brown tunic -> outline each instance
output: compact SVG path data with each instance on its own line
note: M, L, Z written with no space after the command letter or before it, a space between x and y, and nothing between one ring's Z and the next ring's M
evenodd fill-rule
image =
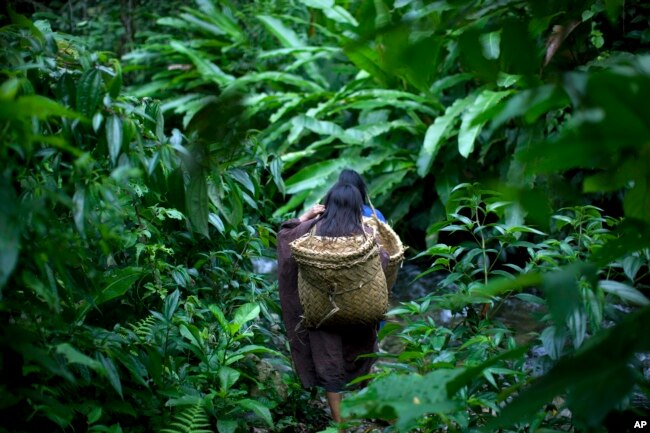
M280 302L295 369L304 388L320 386L331 392L341 392L347 383L358 377L369 373L371 367L374 362L374 358L357 358L361 355L375 352L377 348L377 337L376 326L348 326L341 328L328 328L308 329L301 323L302 309L299 299L297 286L298 274L298 266L291 253L289 243L305 234L311 229L316 219L302 222L298 219L291 219L282 224L277 236L278 273ZM388 262L388 254L380 248L380 256L384 273Z

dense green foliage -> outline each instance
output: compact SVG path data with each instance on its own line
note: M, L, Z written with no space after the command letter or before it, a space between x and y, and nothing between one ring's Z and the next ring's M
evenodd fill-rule
M156 8L139 1L108 2L96 1L44 5L28 19L9 8L0 31L2 67L0 74L0 346L2 431L191 431L231 433L265 428L269 431L318 431L323 425L290 369L273 280L253 272L256 259L273 255L274 228L279 219L319 200L343 167L354 167L369 180L372 199L394 224L424 268L420 277L441 276L425 298L395 306L379 337L400 349L382 353L369 387L344 399L344 412L351 418L397 419L386 431L537 431L604 431L608 413L638 408L638 396L650 397L638 354L650 351L650 190L650 52L650 7L641 1L594 0L560 1L261 1L198 0L192 6L172 2ZM522 338L499 315L515 301L517 308L533 305L533 333ZM439 310L450 310L450 322L435 319Z
M187 138L176 128L167 136L158 103L138 100L121 92L121 72L119 63L104 56L82 52L50 32L42 21L39 29L24 18L14 17L15 25L3 28L4 58L10 60L10 74L2 84L2 161L2 287L3 412L7 431L41 431L53 428L46 419L63 429L86 426L93 431L152 431L167 426L176 406L181 406L178 420L202 420L205 415L218 416L221 431L230 431L247 423L272 424L269 408L283 401L290 391L275 368L269 369L266 356L288 369L288 359L271 348L283 344L268 330L278 326L278 308L272 284L252 272L251 258L266 254L273 230L247 209L264 209L264 186L258 182L266 165L265 156L246 144L228 140L238 135L232 130L218 142L204 141L198 129ZM255 331L251 322L260 316L266 332ZM276 381L261 381L259 370L265 370ZM255 414L257 418L242 418L242 414Z

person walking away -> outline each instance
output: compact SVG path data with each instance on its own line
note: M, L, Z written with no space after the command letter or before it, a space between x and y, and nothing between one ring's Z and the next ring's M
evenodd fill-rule
M335 327L325 326L314 329L307 329L302 322L303 311L299 300L298 289L298 266L291 253L290 242L306 234L315 226L315 235L333 237L361 235L365 229L366 234L373 234L372 229L363 225L361 213L363 202L362 193L354 185L337 183L327 194L323 205L316 205L297 218L282 222L277 237L278 277L281 308L295 370L304 388L318 387L324 388L334 422L341 422L340 404L346 384L358 377L368 374L374 362L373 358L359 356L377 351L377 324L339 326ZM380 257L384 273L388 262L388 254L380 248Z

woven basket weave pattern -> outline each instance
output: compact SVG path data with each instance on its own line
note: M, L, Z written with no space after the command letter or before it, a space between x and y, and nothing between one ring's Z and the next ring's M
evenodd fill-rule
M389 261L386 273L387 287L390 289L396 282L398 272L404 259L404 253L405 249L399 237L389 225L380 221L374 217L364 218L364 223L374 229L380 244L389 256Z
M381 320L388 308L388 295L386 284L379 257L378 248L371 236L360 236L335 238L316 236L308 234L290 243L294 257L299 265L298 290L306 325L311 328L327 325L371 324Z

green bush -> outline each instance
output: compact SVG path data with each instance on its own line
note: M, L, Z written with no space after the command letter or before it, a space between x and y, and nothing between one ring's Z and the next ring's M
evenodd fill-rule
M183 134L175 128L169 136L158 103L123 94L120 62L101 53L89 53L64 36L52 33L44 21L34 22L13 13L13 23L0 29L3 62L0 119L2 142L0 287L2 295L2 397L3 431L47 431L77 429L104 431L209 431L231 432L250 424L273 426L271 409L292 411L285 401L289 392L297 393L286 356L276 350L286 343L269 329L278 327L279 308L274 283L253 272L251 259L268 256L274 231L251 212L265 206L260 179L265 170L263 155L245 143L206 140L200 127ZM223 121L237 126L237 119L225 111Z

